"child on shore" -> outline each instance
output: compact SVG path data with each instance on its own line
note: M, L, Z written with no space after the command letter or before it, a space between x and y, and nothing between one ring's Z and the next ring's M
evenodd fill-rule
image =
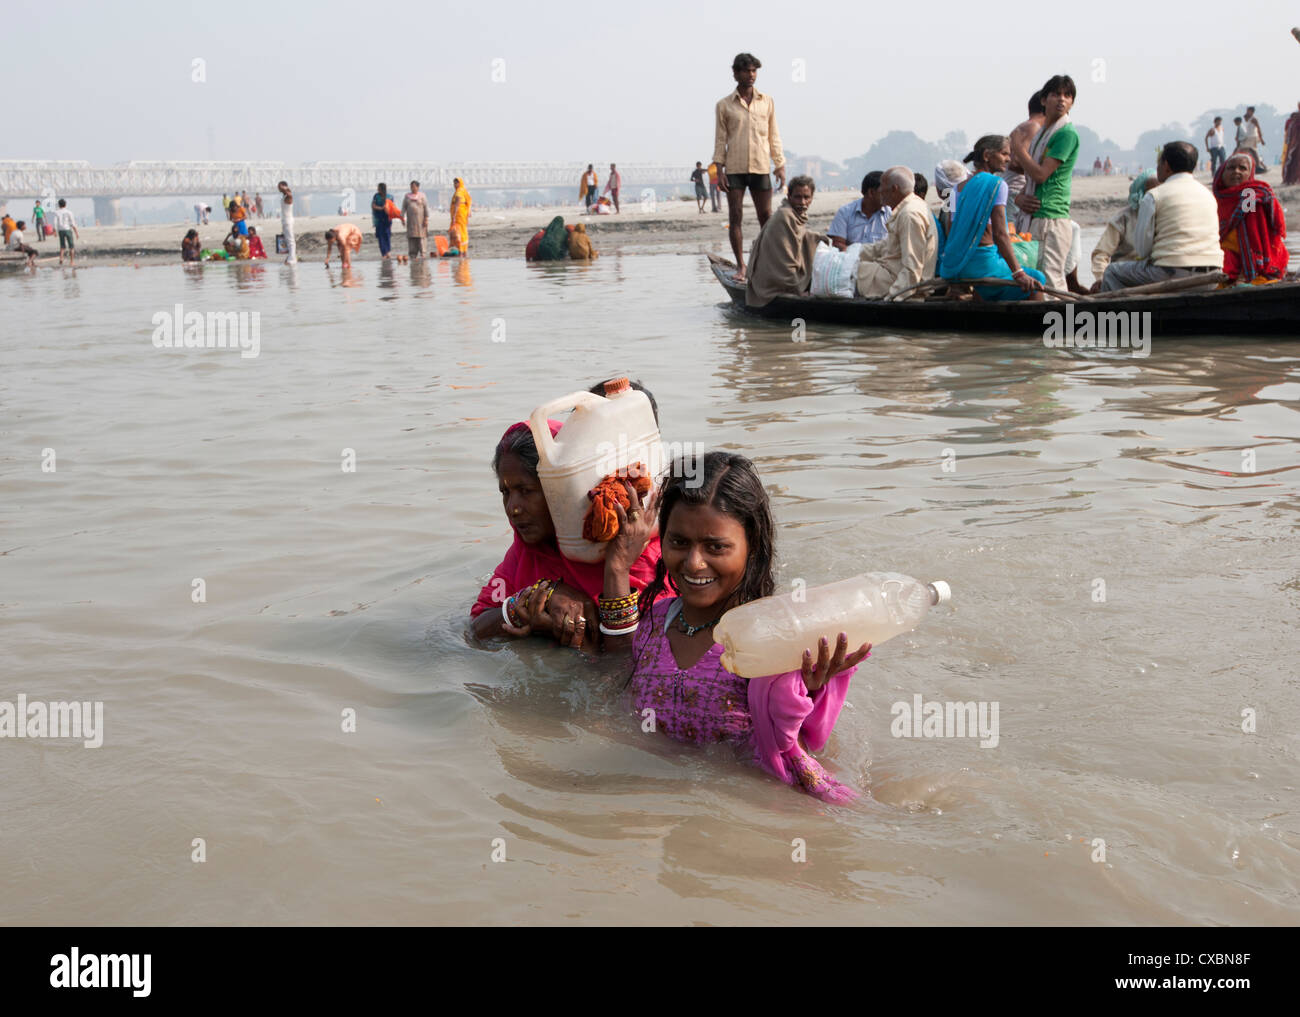
M833 650L824 636L815 655L806 648L801 671L746 680L721 667L722 646L713 640L713 628L729 608L773 594L774 527L768 497L750 461L739 455L716 451L705 454L702 463L678 461L658 492L645 504L631 489L632 508L617 507L620 531L607 549L604 595L599 598L600 627L607 650L632 647L632 670L629 686L638 717L653 709L655 727L677 740L696 744L730 740L752 748L756 762L776 777L827 802L845 802L858 795L823 769L808 750L822 750L840 713L855 666L869 655L869 643L849 654L846 634L840 633ZM629 586L629 567L656 529L655 511L663 551L652 582L639 592ZM655 602L665 589L678 595Z

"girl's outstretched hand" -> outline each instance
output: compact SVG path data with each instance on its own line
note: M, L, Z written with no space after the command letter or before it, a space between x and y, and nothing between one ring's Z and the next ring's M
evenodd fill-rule
M802 677L809 694L824 686L834 676L847 669L854 666L867 657L871 647L871 643L865 643L856 651L847 655L847 633L841 632L838 637L833 656L831 653L828 639L824 636L820 641L815 665L811 650L805 650L802 663Z
M629 567L638 559L657 530L658 509L663 487L655 488L645 501L629 482L626 486L630 500L630 506L626 510L616 502L614 507L619 524L618 532L608 545L606 555Z

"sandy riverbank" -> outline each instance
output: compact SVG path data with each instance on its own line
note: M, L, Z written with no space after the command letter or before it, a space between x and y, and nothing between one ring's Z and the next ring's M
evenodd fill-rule
M558 214L569 222L584 221L599 253L649 253L700 247L727 250L726 211L698 213L694 199L687 201L660 201L644 207L639 201L624 201L622 214L607 216L584 215L576 203L547 208L479 209L470 220L470 253L479 258L520 258L528 239ZM194 222L134 226L82 227L78 251L78 265L169 262L179 260L180 240ZM1074 177L1072 199L1073 218L1083 226L1100 226L1121 208L1128 195L1130 176ZM301 217L295 223L299 258L307 262L324 260L324 231L345 219L337 215ZM855 191L820 191L815 197L809 220L811 228L825 231L836 209L854 198ZM360 224L365 238L358 260L377 260L379 256L368 216L354 215L345 220ZM213 220L208 226L197 226L204 247L219 247L230 226L224 220ZM252 220L274 260L274 241L280 227L278 216ZM1292 222L1300 212L1300 187L1280 189L1284 206ZM35 245L41 253L40 265L58 264L56 240L49 238ZM758 230L752 207L747 202L745 222L746 247ZM406 252L404 228L398 223L393 234L393 251ZM435 213L434 224L444 229L445 213ZM1208 184L1209 174L1199 174L1197 178Z

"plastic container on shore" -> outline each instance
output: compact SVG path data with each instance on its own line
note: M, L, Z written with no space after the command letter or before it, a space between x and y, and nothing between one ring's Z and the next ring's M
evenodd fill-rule
M720 662L731 672L746 679L800 670L804 649L817 655L819 639L824 636L830 641L832 654L839 632L847 632L849 653L869 642L874 648L892 637L917 627L933 605L949 601L952 594L947 582L924 583L906 575L889 572L873 572L801 592L797 602L795 593L758 599L728 611L716 625L713 638L725 648Z
M567 559L591 563L603 561L607 544L583 540L583 522L591 503L586 495L605 477L638 462L644 464L654 482L663 470L663 446L650 402L644 393L631 389L626 377L607 382L604 397L586 391L573 393L537 407L528 421L539 453L538 475L556 532L558 548ZM556 437L552 437L547 419L570 408L573 410Z

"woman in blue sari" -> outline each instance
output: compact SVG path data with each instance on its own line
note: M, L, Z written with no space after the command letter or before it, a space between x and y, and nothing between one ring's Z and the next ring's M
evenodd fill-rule
M973 151L964 161L974 164L974 173L957 185L953 219L938 267L938 276L950 280L988 278L1007 279L1006 286L976 286L975 291L980 298L987 301L1042 300L1046 277L1035 269L1024 269L1017 260L1008 231L1006 216L1007 186L1001 175L1010 160L1009 142L1005 136L987 135L978 140Z

